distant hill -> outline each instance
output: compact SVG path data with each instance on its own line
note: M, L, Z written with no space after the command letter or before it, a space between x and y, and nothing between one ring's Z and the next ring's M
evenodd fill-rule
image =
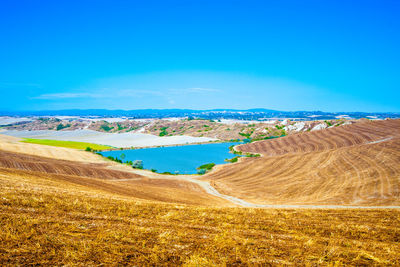
M47 110L39 111L0 111L0 116L79 116L114 117L147 118L190 117L209 119L231 119L254 120L259 120L271 118L289 118L301 120L322 120L340 118L340 117L357 119L362 118L376 119L393 118L400 118L400 113L380 112L375 113L359 112L333 112L311 111L282 111L259 108L254 109L241 110L233 109L215 109L205 110L183 109L149 109L127 110L90 109Z

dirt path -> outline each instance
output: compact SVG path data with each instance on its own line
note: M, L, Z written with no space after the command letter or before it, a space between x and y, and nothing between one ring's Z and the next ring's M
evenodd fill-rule
M219 192L206 181L200 181L196 179L192 178L186 178L186 180L197 184L203 188L206 192L214 196L220 197L233 203L234 204L244 207L259 208L291 208L314 209L400 209L400 206L356 206L334 205L278 205L256 204L250 203L242 199L237 198L232 196L222 194Z
M216 189L207 181L200 180L196 179L194 175L166 175L155 173L145 170L134 170L129 167L124 169L144 176L151 179L167 179L184 181L193 183L199 185L205 192L209 194L226 200L234 204L242 207L257 208L266 208L289 209L352 209L400 209L400 206L369 206L335 205L288 205L266 204L257 204L251 203L239 198L233 196L227 195L221 193ZM116 182L130 180L128 179L115 180ZM120 169L121 165L116 165L115 168Z

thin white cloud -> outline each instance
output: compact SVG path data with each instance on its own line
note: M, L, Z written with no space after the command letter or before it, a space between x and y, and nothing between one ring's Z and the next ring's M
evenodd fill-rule
M194 87L192 88L175 89L171 89L167 90L171 93L176 94L189 94L196 93L194 94L207 93L211 93L220 92L222 91L218 89L206 88Z
M51 100L59 99L78 98L97 98L102 97L102 95L89 93L55 93L51 94L43 94L32 98L36 99L40 99Z
M191 92L219 92L222 90L210 88L201 88L197 87L195 88L188 88L187 90Z
M125 89L118 89L104 88L99 90L95 93L91 92L77 92L73 93L69 92L43 94L33 97L33 99L54 100L62 99L83 98L109 98L132 97L157 96L162 97L166 97L172 94L178 95L185 94L192 94L220 92L221 91L217 89L193 87L195 88L173 89L169 89L164 92L163 91L151 90Z
M125 97L129 96L134 97L146 95L160 96L164 96L165 95L164 93L160 91L150 90L146 90L128 89L120 89L122 90L118 90L113 94L115 95L123 97Z

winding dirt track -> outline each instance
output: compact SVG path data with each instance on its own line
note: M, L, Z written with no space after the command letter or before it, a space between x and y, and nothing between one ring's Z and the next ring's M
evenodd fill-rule
M302 133L281 138L257 142L238 146L237 150L262 154L261 158L250 158L244 159L237 163L219 167L205 177L221 194L232 196L250 203L265 205L330 205L381 206L396 206L400 204L400 120L389 120L385 121L366 121L340 127L336 127L319 131Z

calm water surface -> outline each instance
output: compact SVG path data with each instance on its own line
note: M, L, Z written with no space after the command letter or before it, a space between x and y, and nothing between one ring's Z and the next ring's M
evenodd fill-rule
M144 169L155 169L158 173L166 172L170 172L172 173L179 172L179 174L193 174L197 173L196 168L204 164L210 163L221 164L227 163L223 160L232 158L236 155L229 153L229 147L232 145L237 145L241 143L217 143L211 144L191 145L167 147L150 148L116 151L105 151L100 153L105 157L112 156L122 159L121 154L125 155L123 162L129 161L142 160L143 162Z

